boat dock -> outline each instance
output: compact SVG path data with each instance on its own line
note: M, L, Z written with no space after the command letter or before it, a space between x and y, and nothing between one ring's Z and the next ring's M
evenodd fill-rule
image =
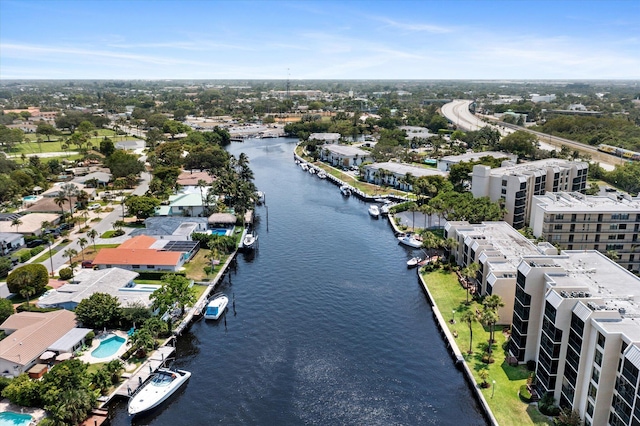
M175 351L175 348L171 346L162 346L153 352L147 361L134 373L125 378L126 379L112 395L112 397L118 395L116 396L128 397L136 391L142 384L146 382L151 375L159 368L164 366L167 360L171 358Z

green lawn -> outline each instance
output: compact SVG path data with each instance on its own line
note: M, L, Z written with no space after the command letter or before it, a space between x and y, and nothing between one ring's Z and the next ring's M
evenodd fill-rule
M553 423L549 418L539 413L535 407L524 403L518 398L518 391L521 385L525 384L529 373L524 366L512 367L505 362L505 351L507 340L507 335L503 334L501 325L496 327L493 355L495 360L494 364L486 364L482 362L482 356L488 344L489 336L489 330L478 323L472 323L473 336L472 345L473 354L469 354L470 337L468 325L459 321L460 315L467 310L481 310L481 306L476 302L466 305L466 292L459 283L454 273L437 270L423 275L436 304L444 317L449 320L455 309L456 324L447 323L451 332L458 335L456 342L477 382L481 382L479 371L485 369L489 372L488 382L492 383L495 379L495 388L490 387L481 390L500 426L517 425L549 425Z

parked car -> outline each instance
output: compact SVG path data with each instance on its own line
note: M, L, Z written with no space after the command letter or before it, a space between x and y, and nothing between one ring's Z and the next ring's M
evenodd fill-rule
M93 268L94 266L92 262L87 260L84 261L83 260L81 264L82 268Z
M93 203L88 206L88 210L96 210L101 208L102 207L101 204L97 203Z
M67 223L63 223L57 228L60 230L68 230L72 228L72 226L71 225Z
M33 239L35 240L31 240L26 243L27 248L33 248L41 245L44 244L45 241L41 239Z

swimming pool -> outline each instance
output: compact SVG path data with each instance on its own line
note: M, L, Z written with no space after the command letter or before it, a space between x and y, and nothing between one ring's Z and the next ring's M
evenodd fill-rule
M95 358L104 358L109 357L115 354L120 348L124 343L127 339L115 335L113 335L101 341L99 346L91 352L91 356Z
M22 414L13 412L2 412L0 415L0 426L26 426L30 424L33 419L30 415L26 414Z
M23 201L26 202L32 202L36 201L41 197L34 195L31 195L23 197Z
M217 228L215 229L209 229L208 232L213 235L218 235L223 236L228 235L229 229L221 228Z

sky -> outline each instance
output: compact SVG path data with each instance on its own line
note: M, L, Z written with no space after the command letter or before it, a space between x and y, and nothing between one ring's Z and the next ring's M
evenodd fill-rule
M250 1L88 0L63 1L0 0L0 79L300 79L640 79L640 1L555 0L395 1L369 0Z

